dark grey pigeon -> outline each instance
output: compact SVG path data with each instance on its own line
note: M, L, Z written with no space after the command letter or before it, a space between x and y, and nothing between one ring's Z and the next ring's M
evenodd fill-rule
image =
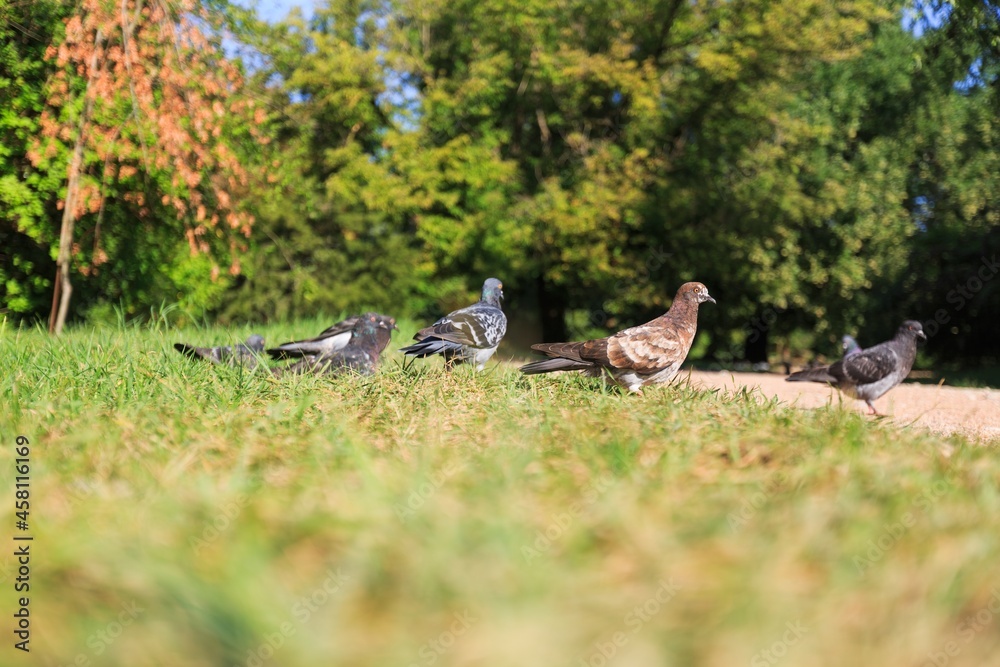
M265 339L256 333L248 337L245 343L232 346L208 347L199 347L182 343L175 343L174 348L181 353L191 357L203 359L216 364L224 363L235 366L242 365L248 368L254 368L258 365L259 355L264 352Z
M274 359L284 359L329 354L342 349L348 344L352 336L352 331L363 316L357 315L341 321L328 328L314 338L284 343L274 348L268 349L267 353ZM375 314L381 324L386 325L378 327L379 352L384 351L391 339L391 332L397 329L395 319L387 315Z
M842 343L843 357L845 358L850 357L862 351L862 349L855 339L849 335L844 335L842 338Z
M921 323L916 321L904 321L891 340L847 356L830 366L798 372L787 377L785 381L807 381L827 383L837 388L850 397L865 401L873 414L878 414L872 402L902 382L910 372L916 356L917 340L926 340Z
M506 331L506 318L500 306L503 295L501 280L490 278L484 282L480 301L473 305L450 313L430 326L419 331L413 338L419 342L401 349L404 354L421 358L440 353L445 358L447 368L456 363L475 363L478 370L482 370L486 362L495 352Z
M341 348L320 354L301 357L300 361L284 368L275 369L275 375L314 373L336 375L346 372L352 372L362 375L372 375L378 366L381 351L386 345L382 342L391 336L391 326L383 317L374 313L366 313L356 318L349 342Z

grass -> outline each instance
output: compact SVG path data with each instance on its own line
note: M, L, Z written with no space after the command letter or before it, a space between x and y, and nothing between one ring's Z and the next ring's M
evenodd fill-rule
M681 384L627 397L598 381L570 375L524 378L509 364L445 374L436 360L403 367L394 351L375 378L283 378L194 362L172 351L172 342L207 343L243 339L247 330L172 330L163 327L74 330L57 341L37 332L0 331L0 472L6 534L14 535L13 460L16 435L31 439L32 664L233 666L534 665L988 665L1000 652L1000 473L996 445L899 430L842 409L794 410L748 393L701 392ZM16 564L8 548L0 558L3 630L11 642ZM313 333L323 322L264 327L269 342Z

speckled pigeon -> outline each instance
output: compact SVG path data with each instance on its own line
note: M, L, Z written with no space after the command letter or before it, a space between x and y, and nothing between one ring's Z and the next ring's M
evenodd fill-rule
M316 337L309 339L284 343L274 348L267 349L267 353L274 359L300 358L306 356L328 354L344 348L351 340L353 328L363 316L357 315L341 321L329 327ZM387 347L391 339L391 332L397 329L395 319L389 316L375 313L379 323L386 325L377 327L378 349L380 353Z
M419 331L413 338L419 342L401 349L404 354L421 358L439 353L445 358L447 368L456 363L475 363L478 370L482 370L486 362L493 355L506 332L506 318L499 305L503 297L502 284L497 278L489 278L484 283L480 301L473 305L453 312L440 319L430 326Z
M916 356L917 340L926 340L921 323L909 320L903 322L892 339L872 347L847 356L830 366L797 372L787 377L786 381L806 381L828 383L850 397L865 401L873 414L878 414L872 402L902 382L910 372Z
M370 375L374 373L378 365L381 352L386 345L382 341L391 337L392 325L384 317L374 313L366 313L357 317L350 333L351 337L347 344L338 349L315 355L304 356L297 362L283 368L274 369L275 375L314 373L336 375L346 372L352 372L362 375Z
M255 368L258 364L258 355L264 353L265 339L256 333L248 337L246 343L232 346L208 347L199 347L182 343L175 343L174 348L181 353L194 358L201 358L216 364L225 363L232 365L240 365L250 368Z
M531 347L553 358L526 364L519 369L526 374L536 374L557 371L581 370L587 375L596 377L606 372L620 385L632 392L642 394L642 387L669 382L673 379L686 358L696 334L698 307L703 302L717 303L702 283L689 281L680 287L669 310L663 315L645 324L627 329L609 337L581 342L535 344Z
M842 340L843 358L850 357L862 351L862 349L856 340L851 335L843 335Z

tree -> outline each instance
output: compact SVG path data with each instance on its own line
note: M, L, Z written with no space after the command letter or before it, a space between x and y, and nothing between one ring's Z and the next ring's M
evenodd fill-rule
M921 318L930 337L927 348L938 360L995 363L1000 359L996 344L997 314L1000 310L1000 264L1000 187L995 176L1000 168L1000 126L996 114L1000 100L1000 6L993 2L959 0L946 4L917 3L915 30L921 33L920 71L914 74L924 95L906 117L905 138L913 148L908 170L906 205L917 229L909 249L908 265L915 269L895 283L881 310Z
M155 213L170 210L182 228L192 254L205 253L216 256L229 252L231 274L239 271L238 255L253 219L240 205L240 193L248 187L249 175L226 140L228 125L253 113L251 100L239 94L243 78L235 64L223 57L216 17L195 0L168 3L164 0L83 0L66 24L64 40L51 46L47 55L59 68L48 84L48 108L41 116L41 137L29 154L36 169L50 172L65 165L66 181L57 259L58 272L49 329L59 334L66 320L72 289L70 265L74 258L81 260L81 273L95 272L108 257L101 247L101 228L109 199L127 208L142 223L149 224ZM74 240L77 223L85 216L93 220L93 249L86 259Z
M52 270L47 250L49 242L47 220L52 212L57 180L33 171L26 154L39 129L39 121L44 105L43 87L54 67L44 57L46 48L61 34L64 19L73 9L73 3L54 0L40 0L28 3L0 0L0 300L4 311L16 315L35 312L44 307L43 300L50 286L47 276Z
M498 192L491 221L482 226L457 214L419 218L417 232L446 274L495 248L504 250L499 270L515 293L538 300L545 338L562 338L570 310L584 309L592 325L610 326L663 311L679 283L699 277L729 296L725 326L739 330L762 301L777 307L810 307L800 296L802 280L823 280L798 271L793 261L813 235L845 221L836 218L836 195L821 172L800 177L829 122L795 112L814 68L856 56L871 39L871 25L893 20L891 13L866 0L831 5L818 1L712 3L658 2L521 2L457 0L449 2L397 3L394 19L400 31L398 67L406 69L420 94L420 144L428 152L463 143L494 149L497 163L515 165L515 183ZM865 260L838 250L839 262L854 258L853 276Z

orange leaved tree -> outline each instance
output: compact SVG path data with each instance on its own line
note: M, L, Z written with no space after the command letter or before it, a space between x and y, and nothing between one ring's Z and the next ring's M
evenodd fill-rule
M217 16L198 0L80 0L78 11L67 20L64 37L50 47L47 54L59 67L47 87L48 105L41 122L41 133L29 155L35 165L52 169L64 162L66 172L57 260L57 268L49 330L60 334L66 319L72 290L70 264L80 253L74 241L75 224L84 216L96 216L95 247L83 272L96 269L105 258L99 247L101 217L109 196L129 206L136 219L147 218L155 212L170 211L184 230L192 253L212 252L213 239L229 243L231 274L240 271L237 256L254 220L238 203L248 183L248 170L227 140L237 119L252 135L263 120L263 112L241 93L243 78L238 66L225 57L221 47L222 33Z

